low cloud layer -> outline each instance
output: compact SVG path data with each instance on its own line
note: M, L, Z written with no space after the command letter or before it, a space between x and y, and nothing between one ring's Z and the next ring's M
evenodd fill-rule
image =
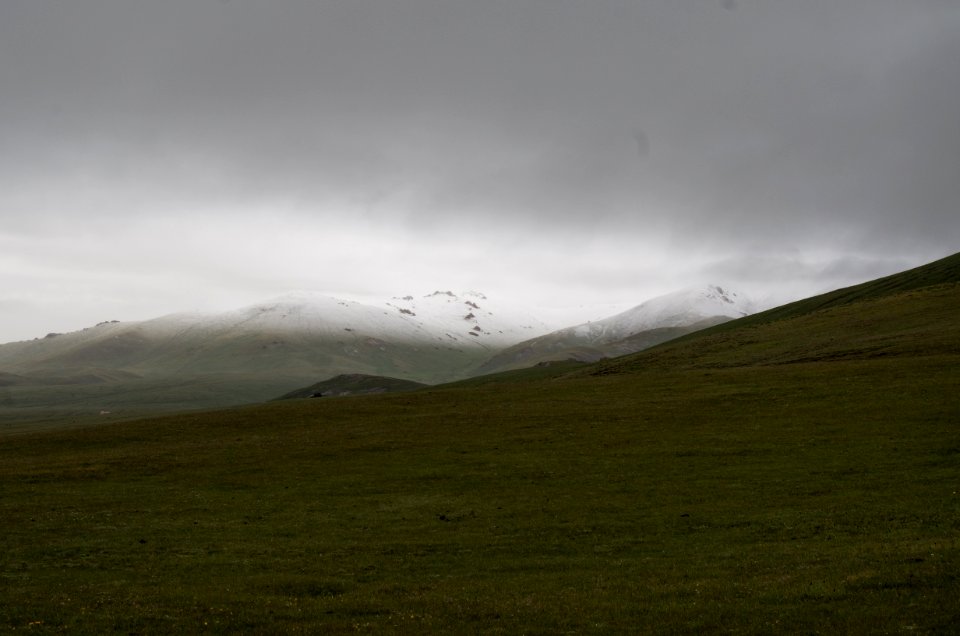
M473 286L546 306L628 303L710 279L778 299L871 278L954 252L960 242L960 74L960 6L947 0L833 2L562 0L359 0L169 0L6 0L0 9L0 125L0 341L82 326L90 320L143 318L168 311L243 303L301 287L354 296Z

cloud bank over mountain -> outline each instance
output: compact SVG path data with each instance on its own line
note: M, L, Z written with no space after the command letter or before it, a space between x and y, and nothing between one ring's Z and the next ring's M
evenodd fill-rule
M0 79L6 87L0 116L0 342L111 318L138 319L168 311L232 306L296 288L361 297L446 288L477 288L546 305L633 304L660 293L704 282L735 284L758 297L800 295L885 274L955 251L960 235L960 145L959 6L945 0L772 3L757 0L669 2L590 1L286 0L57 1L9 0L0 5Z

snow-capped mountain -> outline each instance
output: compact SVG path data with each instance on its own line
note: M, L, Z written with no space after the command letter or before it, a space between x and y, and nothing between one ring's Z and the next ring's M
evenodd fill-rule
M687 289L654 298L628 310L607 318L561 329L514 345L498 353L480 367L479 371L486 373L527 366L548 360L573 359L592 361L605 357L632 353L693 331L753 313L756 309L755 303L740 293L717 285Z
M339 374L363 374L392 377L432 384L509 368L529 366L543 360L573 358L588 360L638 350L703 326L749 313L753 308L747 299L725 288L712 286L659 297L609 318L549 333L549 327L526 311L494 301L481 293L441 291L364 303L307 292L294 293L222 313L180 313L139 322L105 322L77 332L0 345L0 399L8 408L61 406L65 409L115 409L120 405L161 410L219 406L264 400Z
M436 291L421 297L408 296L396 297L385 303L407 322L415 326L418 335L433 338L438 332L450 340L471 346L502 347L550 330L547 325L527 311L515 307L498 304L481 293L472 291L455 294L450 291Z
M311 334L316 336L341 338L344 334L361 334L384 339L414 343L438 343L451 346L488 349L502 347L547 331L549 327L527 312L499 305L479 292L454 293L450 291L436 291L422 296L408 295L373 304L368 304L307 292L298 292L201 320L207 329L218 326L259 333L266 332ZM165 319L171 321L197 318L172 316Z
M755 312L754 302L732 290L715 285L703 287L683 290L654 298L624 312L598 321L581 324L571 328L576 336L585 338L590 342L608 343L631 336L642 331L658 328L684 327L715 316L738 318Z
M231 382L251 385L250 400L276 396L278 388L287 390L337 374L358 373L394 376L429 383L462 378L477 364L501 348L548 331L547 326L524 311L501 305L479 293L439 291L427 295L398 297L377 303L361 303L308 292L295 293L227 312L173 314L141 322L106 322L78 332L51 335L37 340L0 345L0 371L16 375L18 385L29 384L31 378L51 382L75 383L78 377L111 377L116 370L144 379L220 376L231 378ZM265 386L262 397L257 382Z

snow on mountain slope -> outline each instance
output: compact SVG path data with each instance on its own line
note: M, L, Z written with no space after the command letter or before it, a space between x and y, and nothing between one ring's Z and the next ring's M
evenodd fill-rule
M494 355L477 369L483 374L528 366L544 361L570 358L585 361L591 361L641 350L700 328L753 313L756 304L743 295L717 285L709 285L705 287L688 289L654 298L628 310L607 318L561 329L508 347Z
M548 331L548 327L525 312L500 306L475 291L460 295L444 291L418 297L408 296L370 305L308 292L297 292L228 312L207 314L193 313L172 314L143 322L105 323L85 330L24 342L0 345L0 369L11 372L32 371L52 372L92 367L121 368L141 373L190 373L272 369L301 373L328 368L337 372L385 369L406 371L419 378L437 378L460 372L469 362L502 347Z
M658 297L617 315L553 332L529 312L500 303L476 292L437 291L426 295L406 295L368 304L309 292L294 293L227 312L209 314L191 313L173 314L146 321L126 323L108 322L77 332L46 337L32 341L0 345L0 371L37 377L87 377L94 368L98 377L110 377L109 370L125 371L143 377L193 377L203 374L245 374L251 377L288 376L313 380L341 373L366 373L435 382L457 379L480 371L497 371L504 365L525 366L542 360L570 357L587 360L624 353L676 335L705 320L746 315L754 309L748 298L715 285ZM643 337L627 340L630 336L649 332Z
M739 318L754 312L756 307L752 301L732 290L714 284L701 288L687 289L654 298L624 312L605 319L572 327L574 334L591 342L609 342L622 339L642 331L659 328L687 326L709 317L720 316Z
M437 291L418 298L410 295L393 299L385 304L408 323L413 324L419 333L440 334L449 340L470 346L501 347L548 332L548 326L524 310L498 304L479 292L467 292L457 295L450 291Z
M242 332L300 333L331 337L349 333L405 342L440 342L460 346L490 348L504 346L547 332L549 327L526 312L497 304L478 292L467 292L459 295L449 291L437 291L428 295L395 297L377 304L366 304L308 292L297 292L236 310L203 318L196 315L173 315L150 322L166 326L179 323L193 329L220 330L228 329Z
M107 322L79 331L0 346L0 377L4 402L11 407L47 407L112 410L121 405L163 409L220 406L267 399L335 375L355 373L406 379L431 384L474 376L485 359L528 367L543 358L565 357L572 348L582 360L620 353L626 348L649 346L651 335L625 342L626 337L651 326L689 325L709 315L737 316L750 310L746 301L730 291L713 287L661 297L613 317L548 334L548 326L525 311L472 292L439 291L363 303L307 292L295 293L227 312L172 314L140 322Z

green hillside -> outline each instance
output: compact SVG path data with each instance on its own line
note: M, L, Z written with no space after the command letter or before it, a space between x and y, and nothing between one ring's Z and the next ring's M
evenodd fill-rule
M320 316L290 326L267 309L246 320L234 315L206 317L173 315L149 321L128 323L108 322L77 331L29 341L0 344L0 433L66 422L77 425L98 419L103 411L130 417L197 409L221 408L269 400L322 379L352 373L401 378L424 383L446 382L468 376L496 347L480 340L466 344L448 333L430 340L423 336L376 334L377 324L340 328Z
M729 316L716 316L679 327L662 327L644 330L621 339L607 342L591 342L590 337L577 335L575 328L564 329L522 342L497 352L476 369L476 373L488 375L505 371L527 368L543 363L570 360L593 362L606 358L620 356L649 348L659 344L730 320Z
M291 399L373 394L393 392L406 392L426 387L427 385L402 379L362 374L342 374L287 393L275 399Z
M937 357L960 354L960 321L955 319L960 313L960 283L949 283L911 291L897 292L801 313L797 311L775 320L755 321L750 317L738 320L735 328L704 331L640 353L602 362L582 372L593 375L631 372L642 368L665 369L721 368L884 357Z
M14 631L82 633L627 633L957 633L960 609L960 283L917 271L866 286L849 301L798 305L775 320L737 321L723 329L594 366L562 363L408 393L337 399L300 400L0 439L0 626Z
M939 260L893 275L790 303L734 321L720 324L698 333L689 335L688 339L696 339L704 333L714 333L791 318L822 310L932 286L960 282L960 252Z

